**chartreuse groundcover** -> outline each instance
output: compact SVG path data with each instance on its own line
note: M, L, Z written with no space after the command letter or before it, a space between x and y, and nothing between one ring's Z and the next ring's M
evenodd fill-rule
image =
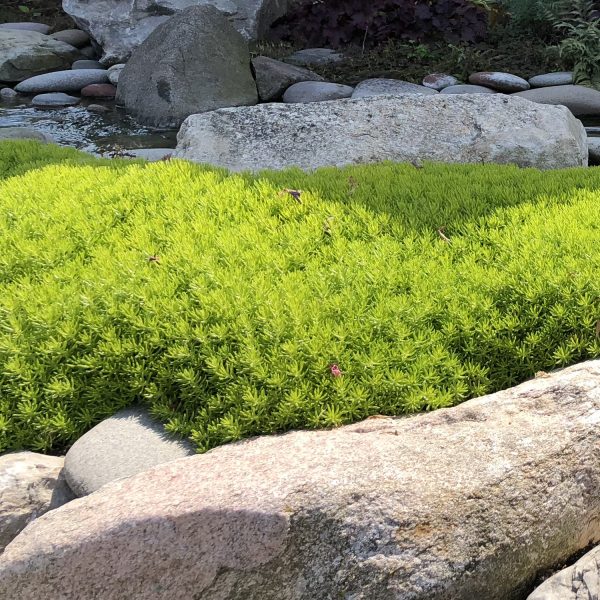
M382 165L238 175L177 160L151 164L96 159L74 151L28 142L0 143L0 449L62 450L102 419L133 403L145 406L173 432L192 439L200 451L244 437L293 429L334 427L376 414L398 415L446 407L517 383L537 373L600 355L600 170L591 168L546 172L493 165Z

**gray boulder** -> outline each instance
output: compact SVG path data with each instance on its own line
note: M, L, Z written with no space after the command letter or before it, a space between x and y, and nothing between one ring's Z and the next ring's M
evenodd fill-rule
M362 81L357 85L352 94L352 99L386 95L418 94L425 95L434 95L439 93L430 87L423 86L400 80L380 78L375 78Z
M63 471L64 458L43 455L30 452L19 452L0 455L0 554L4 551L5 547L32 521L50 510L56 509L74 498L73 494L66 483ZM16 600L16 594L5 596Z
M316 66L343 61L343 55L332 49L326 48L308 48L306 49L302 49L283 59L286 62L298 66L305 67Z
M553 575L528 596L527 600L598 600L600 596L600 547L596 547L586 554L573 565L564 569Z
M288 105L268 104L250 108L226 109L189 117L178 133L177 157L220 166L236 171L244 170L279 169L294 166L304 169L380 162L386 160L401 162L427 160L454 163L508 163L545 169L587 165L588 153L585 128L565 108L537 105L512 96L475 94L448 96L438 94L430 96L415 95L371 97L362 99Z
M279 100L287 88L296 83L307 81L324 81L323 77L307 69L289 64L263 56L258 56L252 60L252 64L254 71L258 93L261 101L268 102Z
M51 38L35 31L23 30L0 29L0 81L11 82L18 82L36 75L70 67L71 63L79 57L79 53L77 49L65 43Z
M61 599L230 600L511 600L523 599L540 571L563 561L600 537L600 445L597 438L600 419L600 362L595 361L532 380L515 388L430 413L407 418L375 417L353 425L326 431L302 431L253 439L159 466L115 483L39 518L9 545L0 559L0 597L21 600Z
M458 84L443 88L440 92L442 94L449 94L453 95L458 94L497 94L497 91L487 87L483 86L467 84Z
M569 85L574 83L574 76L573 72L554 72L552 73L542 74L530 78L528 81L531 87L533 88L564 85Z
M423 86L432 88L439 91L450 86L454 86L460 84L459 80L455 77L451 75L442 73L435 73L426 76L422 82Z
M78 92L86 86L95 83L103 83L108 82L108 71L101 69L84 69L72 70L70 69L37 76L21 82L15 88L17 92L22 93L70 92Z
M0 23L0 29L16 30L23 31L31 31L46 35L50 30L50 26L41 23L27 22L14 22L10 23Z
M33 140L48 143L53 143L54 139L49 135L40 131L27 127L0 127L0 141L5 140Z
M166 433L162 425L151 418L145 410L133 408L121 411L97 425L76 441L65 457L65 476L70 487L77 496L82 496L92 493L111 481L131 476L160 464L195 454L195 450L190 443L176 439Z
M503 93L509 93L522 91L530 89L530 84L525 79L508 73L500 72L479 72L472 74L469 78L469 83L476 85L489 87Z
M31 102L33 106L49 108L53 107L74 106L80 103L81 99L61 92L54 92L52 93L45 93L34 96Z
M127 61L135 49L160 25L164 23L171 17L192 6L213 6L228 16L233 26L247 39L257 39L262 37L274 21L285 14L288 8L294 0L132 0L126 2L121 0L63 0L63 9L72 17L79 27L91 35L104 50L103 63L110 65Z
M69 44L77 48L82 48L90 43L90 36L85 32L78 29L69 29L67 30L62 30L49 35L52 38Z
M559 105L563 105L570 109L575 116L596 116L600 115L600 91L595 90L587 87L576 85L560 85L533 89L515 94L515 95L537 103Z
M248 46L242 35L233 28L223 13L211 6L197 6L185 10L158 27L134 53L119 76L117 102L144 124L161 127L178 127L187 116L220 108L256 104L258 100L256 85L250 69L250 56Z
M283 103L307 103L328 101L349 98L352 94L355 88L345 85L327 82L313 81L306 81L297 83L289 87L283 95Z

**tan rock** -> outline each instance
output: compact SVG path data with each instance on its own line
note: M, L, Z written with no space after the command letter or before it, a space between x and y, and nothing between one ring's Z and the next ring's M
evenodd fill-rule
M73 499L74 495L68 487L62 473L64 458L44 455L30 452L18 452L0 456L0 554L9 542L33 520L50 510L54 509Z
M600 420L600 360L530 381L514 389L464 403L460 406L410 418L379 418L331 431L301 432L260 438L222 447L206 454L185 458L110 484L33 522L6 550L0 561L0 597L20 600L100 598L104 600L142 599L251 600L508 600L524 598L538 572L566 558L600 537L600 446L597 433Z

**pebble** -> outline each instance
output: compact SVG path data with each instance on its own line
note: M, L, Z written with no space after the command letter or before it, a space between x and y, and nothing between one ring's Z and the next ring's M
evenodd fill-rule
M72 66L72 70L92 69L96 69L105 70L105 68L99 61L87 59L82 60L78 60L74 62Z
M38 107L73 106L79 104L81 98L74 97L64 93L44 93L35 96L32 100L32 105Z
M488 87L504 93L513 93L530 89L530 85L525 79L508 73L500 72L479 72L472 74L469 78L469 83Z
M529 84L534 88L553 86L566 85L574 84L574 76L573 72L555 72L535 76L529 79Z
M344 85L326 82L312 81L307 81L294 84L285 91L283 98L283 103L302 103L326 101L348 98L352 95L354 88Z
M422 82L423 86L439 91L450 86L458 85L460 83L458 79L452 75L441 73L435 73L426 76Z
M54 72L36 76L25 80L18 84L15 88L17 92L28 93L63 92L78 92L86 86L95 83L103 83L108 82L108 71L99 69L80 69L78 70L67 70Z
M85 87L81 90L81 95L85 97L104 98L109 98L111 99L115 97L117 91L116 87L109 83L102 83L100 84L92 84Z

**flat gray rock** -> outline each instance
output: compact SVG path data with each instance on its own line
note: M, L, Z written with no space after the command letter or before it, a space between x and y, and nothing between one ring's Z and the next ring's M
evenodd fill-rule
M67 30L63 30L50 34L52 38L69 44L77 48L82 48L90 43L90 36L85 32L78 29L69 29Z
M31 102L33 106L40 107L51 107L74 106L80 103L81 99L61 92L53 92L51 93L45 93L34 96Z
M539 573L597 541L600 490L600 361L592 361L450 408L403 418L375 417L356 424L323 431L297 431L224 445L207 453L173 461L114 483L38 518L11 543L0 558L0 598L8 600L426 600L522 600ZM567 588L561 600L591 600L598 595L574 595Z
M498 94L433 95L429 96L411 94L295 104L264 104L254 107L223 109L189 117L179 130L176 157L223 167L234 171L270 169L282 169L293 166L308 170L320 167L375 163L383 161L408 162L423 160L452 163L507 163L544 169L587 165L588 153L586 133L582 124L566 108L537 105L522 99Z
M431 88L439 91L450 86L458 85L460 83L458 79L452 75L441 73L435 73L426 76L422 81L423 86Z
M454 85L443 88L440 93L443 94L497 94L498 92L494 90L484 86L475 85L467 84L457 84L459 85Z
M534 88L574 84L574 76L573 72L554 72L552 73L543 74L532 77L528 80L531 87Z
M592 166L600 166L600 137L588 137L587 142L588 142L589 158L589 164Z
M80 57L77 49L70 45L34 31L24 30L0 29L0 81L11 82L18 82L36 75L70 67L73 61Z
M47 134L28 127L2 127L0 130L0 140L17 140L21 139L26 140L34 140L46 143L53 143L54 139L49 135Z
M568 107L575 116L600 116L600 92L596 90L583 86L575 85L560 85L533 89L515 94L516 95L536 103L562 105Z
M105 68L99 61L87 59L80 59L82 60L75 61L72 65L72 70L95 69L106 70Z
M84 496L93 492L110 482L139 473L160 464L195 454L195 450L190 443L176 439L166 433L162 425L151 418L145 410L137 408L131 408L119 412L97 425L76 441L65 457L65 476L70 487L77 496Z
M478 72L469 76L469 84L478 85L489 87L503 93L510 93L528 90L531 86L525 79L508 73L500 72Z
M4 551L5 547L32 521L49 511L57 508L75 498L67 484L63 472L64 458L44 455L31 452L16 452L0 455L0 554ZM16 599L16 595L9 596Z
M283 103L307 103L328 101L348 98L352 95L354 88L344 85L328 82L307 81L294 84L287 89L283 95Z
M343 55L332 49L326 48L309 48L298 51L283 59L285 62L299 66L315 66L343 61Z
M263 56L258 56L252 60L257 88L260 100L264 102L276 101L280 99L287 88L296 83L307 81L324 81L323 77L307 69L276 60Z
M573 565L566 568L553 575L537 588L533 593L528 596L527 600L598 600L600 596L600 545L587 553Z
M27 31L33 31L42 34L47 34L50 30L50 26L40 23L15 22L17 23L4 23L0 24L0 29L5 29Z
M86 86L95 83L103 83L108 82L108 71L99 69L80 69L78 70L64 70L37 76L21 82L15 88L17 92L22 93L68 92L78 92Z
M223 13L212 6L195 6L180 12L154 30L150 35L134 52L119 76L117 102L139 121L147 125L161 127L178 127L187 116L224 107L251 105L258 103L258 91L250 69L251 62L248 44L241 34L235 29Z
M358 98L387 95L417 94L426 95L437 95L438 91L429 87L423 86L400 80L381 78L375 78L361 81L354 90L351 96L353 99Z

